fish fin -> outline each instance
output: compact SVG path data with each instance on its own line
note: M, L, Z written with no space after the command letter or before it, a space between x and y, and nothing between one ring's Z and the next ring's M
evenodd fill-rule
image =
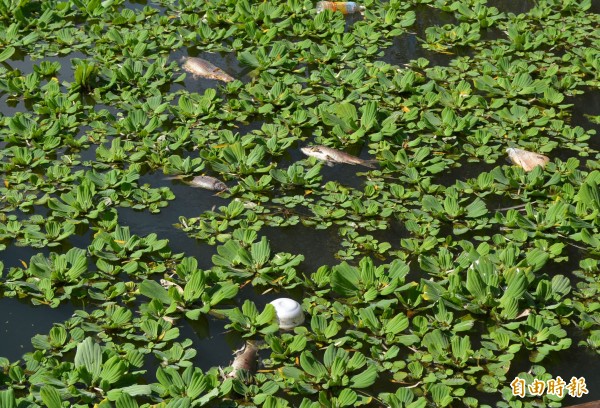
M328 167L333 167L335 166L335 162L327 160L325 162Z
M375 165L379 162L375 159L372 159L368 160L364 160L361 164L366 167L375 169L376 167Z
M225 188L227 189L220 190L214 193L213 196L220 196L222 192L223 193L226 193L224 192L230 193L230 189L229 188Z

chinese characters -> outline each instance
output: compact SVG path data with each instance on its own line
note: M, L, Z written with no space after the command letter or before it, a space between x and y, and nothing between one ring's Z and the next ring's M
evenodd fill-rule
M545 381L535 379L528 385L524 379L516 377L510 384L512 395L524 398L527 390L531 396L542 396L544 393L554 395L560 398L564 397L566 391L569 396L579 398L588 393L588 391L584 377L577 378L573 376L568 384L559 375L556 378Z

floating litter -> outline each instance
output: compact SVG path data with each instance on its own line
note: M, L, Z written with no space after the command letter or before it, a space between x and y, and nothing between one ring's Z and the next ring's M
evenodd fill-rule
M509 158L513 164L517 165L521 167L528 172L534 169L537 165L543 167L550 161L549 157L536 153L516 148L509 148L505 151L507 151Z
M279 298L269 303L275 307L280 329L286 330L291 329L302 324L304 321L304 314L300 304L293 299L285 298Z

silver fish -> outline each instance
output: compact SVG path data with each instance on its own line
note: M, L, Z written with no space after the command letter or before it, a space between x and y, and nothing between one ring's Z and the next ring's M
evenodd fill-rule
M550 161L549 157L536 153L524 150L517 148L508 148L506 151L512 163L521 167L528 172L534 169L537 165L543 167Z
M211 63L205 60L199 58L191 57L183 57L184 64L183 62L182 68L186 71L192 74L194 78L201 77L218 80L225 82L230 82L234 80L234 78L222 70Z
M171 287L175 287L179 294L182 295L183 295L184 291L184 289L179 285L175 283L164 279L160 279L160 283L164 288L168 290Z
M202 188L207 190L218 191L220 192L228 189L227 185L220 180L214 177L208 176L196 176L190 180L185 180L186 176L179 175L175 176L167 177L167 179L179 179L193 187Z
M312 146L302 147L301 150L305 155L314 157L325 162L330 166L334 163L344 163L354 165L359 164L373 169L375 160L364 160L341 151L328 147L320 145Z
M253 373L256 369L258 364L258 346L255 342L251 341L247 341L242 349L236 352L236 356L231 364L232 370L228 375L230 378L237 377L240 370L245 370Z

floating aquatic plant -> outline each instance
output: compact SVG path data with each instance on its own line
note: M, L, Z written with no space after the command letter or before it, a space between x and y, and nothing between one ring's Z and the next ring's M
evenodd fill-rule
M572 115L584 97L598 88L598 15L590 11L591 2L541 1L520 13L479 1L365 1L364 17L318 11L307 1L159 2L137 7L122 2L74 0L51 7L28 1L0 4L0 97L4 103L0 118L0 249L8 256L0 266L0 294L39 305L76 307L73 317L32 338L33 349L16 362L0 358L0 406L164 406L249 405L266 407L480 405L472 392L484 391L500 405L561 404L553 395L519 399L510 393L511 370L527 359L535 364L521 378L546 380L554 376L540 365L577 344L598 352L599 155L593 114L588 123ZM224 337L215 326L227 324L228 336L262 341L260 371L229 378L216 367L206 367L202 348L185 327L209 331L213 345ZM203 175L225 181L229 192L184 201L187 213L174 215L181 235L172 239L156 213L169 217L190 188L163 178ZM301 295L308 320L292 332L279 332L273 310L254 291ZM326 167L301 155L301 147L327 145L378 161L370 171ZM237 79L222 83L186 76L177 61L183 56L206 58ZM514 145L552 159L543 166L510 166L504 155ZM272 232L285 231L288 238L308 229L328 230L308 253ZM170 247L186 235L210 246L175 255ZM10 254L15 247L29 250L20 262ZM333 262L317 250L332 249ZM219 366L228 367L231 346Z

